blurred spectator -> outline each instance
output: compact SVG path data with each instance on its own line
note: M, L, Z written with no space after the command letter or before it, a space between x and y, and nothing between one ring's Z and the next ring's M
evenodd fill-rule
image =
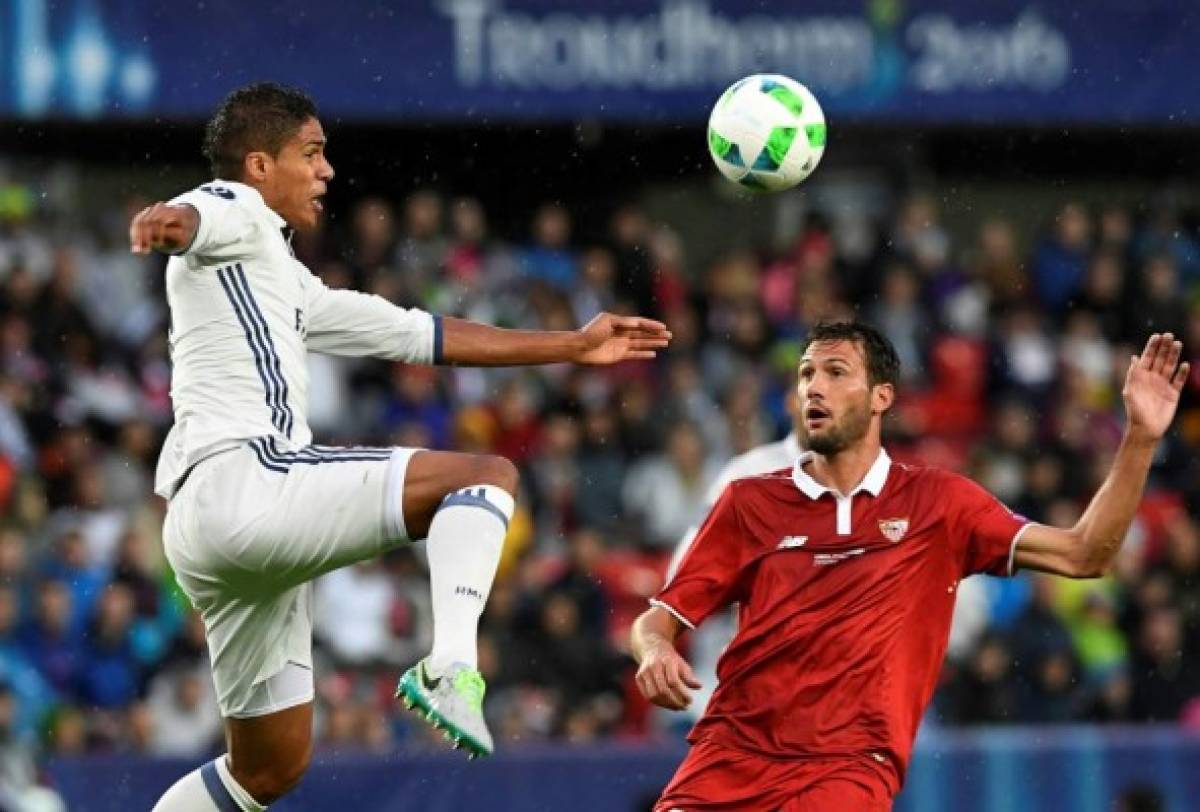
M621 492L626 469L626 459L621 446L616 417L610 407L603 405L589 409L582 418L583 430L578 461L580 487L576 495L576 509L580 525L607 530L616 524L621 514Z
M1096 321L1101 335L1110 340L1118 340L1126 336L1125 323L1127 319L1128 304L1126 293L1124 258L1113 250L1104 250L1091 257L1081 293L1077 302L1077 309L1092 316Z
M576 525L575 507L579 490L579 473L576 459L581 439L579 423L573 416L563 413L548 416L543 425L537 454L530 464L530 483L536 498L535 514L544 544L551 549L562 535L571 531Z
M164 324L166 311L165 303L161 297L161 277L152 259L132 254L128 249L128 222L148 202L140 199L130 199L125 205L105 214L103 226L98 232L96 244L81 254L79 263L78 290L80 303L97 329L131 349L139 346Z
M68 530L57 539L55 554L44 564L44 577L59 580L66 584L71 592L71 603L73 610L72 627L81 629L90 617L94 605L103 587L105 579L101 571L90 564L83 535L75 530Z
M189 757L205 754L219 744L224 732L223 722L217 709L214 689L206 668L182 668L163 671L154 679L149 687L147 705L152 722L152 731L149 749L155 755L174 757Z
M606 552L603 537L595 531L587 528L574 532L568 540L567 554L562 571L549 582L547 590L571 597L578 609L578 623L582 634L593 637L606 637L609 609L608 598L600 583L598 567Z
M1086 590L1083 606L1070 623L1074 644L1083 668L1089 677L1100 679L1114 670L1126 666L1128 654L1126 643L1117 625L1116 608L1112 597L1102 586Z
M536 443L540 428L537 399L531 382L523 375L517 375L504 382L497 393L493 405L496 422L495 452L519 464L524 463L536 449Z
M97 607L96 616L84 640L82 663L78 673L78 695L83 701L102 708L118 708L128 705L139 695L141 675L131 638L134 605L132 592L124 585L110 584L101 595Z
M391 205L379 197L366 197L356 204L350 218L351 232L348 243L341 255L348 265L350 273L349 286L357 289L370 288L370 281L389 273L397 240L394 214ZM418 233L434 227L427 226Z
M451 411L439 394L437 376L432 368L414 365L395 364L392 368L393 389L383 406L380 422L386 431L395 432L410 428L417 428L428 440L420 446L438 449L448 448L451 434Z
M1042 404L1056 380L1056 355L1054 342L1047 330L1040 312L1028 307L1019 307L1009 312L1001 323L997 341L995 362L996 380L992 388L1030 400L1034 404Z
M1088 214L1079 204L1069 203L1061 209L1055 219L1052 236L1041 243L1035 251L1031 266L1033 281L1039 301L1052 313L1062 310L1082 286L1091 242L1091 223Z
M50 789L39 785L35 751L29 739L20 737L14 722L18 713L17 697L4 685L0 683L0 808L33 812L65 812L66 808L60 797Z
M1013 625L1012 636L1012 646L1016 663L1024 681L1031 684L1036 681L1036 673L1042 662L1058 655L1072 657L1073 643L1069 630L1059 614L1057 607L1057 587L1060 580L1050 575L1034 574L1029 577L1032 583L1031 599L1029 604Z
M522 253L521 262L527 277L564 292L574 290L578 271L578 262L570 247L571 235L571 223L570 214L563 206L556 204L545 204L535 213L532 225L532 244Z
M707 456L703 440L695 426L687 422L678 422L668 432L664 453L651 456L635 464L631 469L624 485L623 500L629 513L640 518L645 532L644 543L662 550L671 549L690 526L698 523L704 512L707 483L715 477L719 466Z
M1171 332L1177 336L1185 335L1188 314L1176 263L1170 256L1160 254L1149 257L1142 267L1138 283L1135 288L1126 338L1137 343L1153 332Z
M14 587L0 584L0 685L14 700L12 723L16 732L22 736L32 735L39 726L57 698L53 688L42 675L27 653L18 636L20 620L19 599Z
M952 713L951 718L963 724L980 724L1011 723L1019 720L1017 690L1012 678L1013 665L1012 656L1008 647L1000 637L990 634L983 639L968 665L959 672L957 683L950 688Z
M336 665L352 667L380 667L386 664L399 665L394 659L397 651L391 640L389 621L397 598L391 580L379 562L369 561L338 569L323 576L316 582L314 618L314 633L333 656Z
M655 282L652 275L648 245L650 226L645 212L636 205L628 204L618 208L610 220L610 231L615 261L614 291L617 297L635 312L652 317L660 316L664 311L655 300Z
M536 666L531 676L533 681L557 692L557 717L560 728L565 726L571 714L587 704L606 697L611 698L609 718L588 719L589 724L601 726L614 723L620 714L620 676L625 664L609 646L605 638L587 635L581 625L581 608L575 596L566 591L550 591L542 602L539 627L533 638L531 657ZM599 711L605 705L596 705Z
M901 385L912 385L922 381L925 373L925 361L928 338L928 323L921 300L921 283L915 273L904 265L893 265L885 272L879 301L869 312L869 320L881 330L894 345L901 364Z
M447 249L447 242L442 232L442 199L436 192L424 190L415 193L408 198L404 205L403 232L396 251L395 265L398 273L374 275L371 287L385 297L405 306L420 305L424 300L424 294L433 286L444 263Z
M19 470L28 470L33 462L34 446L22 419L22 413L28 405L29 390L15 379L0 374L0 454L10 465ZM7 325L0 328L7 333Z
M904 202L896 218L893 240L893 248L902 260L909 262L926 278L932 278L942 269L949 256L950 238L940 221L940 214L932 195L921 193L914 195Z
M105 501L116 508L129 511L146 498L146 494L152 491L150 472L157 460L157 438L155 430L149 423L139 420L135 420L120 426L117 446L104 456L101 465L101 476L104 482Z
M1135 237L1133 246L1136 258L1145 261L1157 254L1169 259L1171 264L1178 268L1184 279L1190 284L1200 279L1200 244L1181 223L1177 203L1165 196L1154 207L1145 226Z
M571 293L572 310L577 324L584 325L601 312L614 310L617 304L612 286L615 273L615 263L610 252L602 248L593 248L584 252L581 261L581 283Z
M1131 702L1133 718L1140 721L1165 722L1177 721L1186 703L1200 693L1197 689L1200 685L1195 652L1185 647L1182 622L1178 611L1172 607L1159 607L1148 612L1142 622L1133 663L1134 688Z
M20 634L21 647L31 662L50 686L61 696L73 696L84 660L82 629L73 623L72 594L63 582L47 578L38 586L33 617Z
M1091 703L1084 709L1082 720L1105 723L1127 723L1133 721L1131 703L1133 687L1131 677L1126 669L1118 669L1104 676L1097 685L1093 686Z
M1179 609L1188 646L1194 651L1200 652L1200 597L1200 527L1190 515L1179 511L1166 527L1166 547L1162 562L1152 572L1151 577L1159 576L1169 582L1172 602Z

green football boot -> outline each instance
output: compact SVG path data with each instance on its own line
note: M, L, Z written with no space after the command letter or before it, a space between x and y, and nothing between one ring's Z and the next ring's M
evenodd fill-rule
M415 709L435 728L443 731L446 739L457 749L463 747L471 758L491 755L495 747L483 715L482 704L486 688L485 682L478 670L461 663L452 664L441 677L435 680L427 674L425 659L404 672L398 683L396 695L408 709Z

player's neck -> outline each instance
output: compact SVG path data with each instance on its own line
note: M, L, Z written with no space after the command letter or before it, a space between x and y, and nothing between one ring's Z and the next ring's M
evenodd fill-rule
M879 440L862 442L831 456L814 453L805 470L816 482L828 488L832 488L844 495L852 492L863 480L878 458L881 448Z

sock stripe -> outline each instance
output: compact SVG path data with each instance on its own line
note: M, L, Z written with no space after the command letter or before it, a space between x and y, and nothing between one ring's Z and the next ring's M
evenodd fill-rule
M486 498L483 487L474 490L470 489L454 492L445 497L438 510L440 511L453 506L477 507L488 511L498 518L502 523L507 532L509 524L509 516L500 508Z
M200 775L211 798L221 812L242 812L241 808L221 779L217 771L216 762L211 761L200 768Z

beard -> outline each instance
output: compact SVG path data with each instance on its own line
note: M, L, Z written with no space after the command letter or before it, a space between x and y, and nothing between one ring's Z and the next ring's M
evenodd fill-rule
M831 427L823 432L808 433L806 447L812 451L826 457L832 457L852 446L866 435L870 425L871 415L868 399L861 404L848 408L844 416Z

